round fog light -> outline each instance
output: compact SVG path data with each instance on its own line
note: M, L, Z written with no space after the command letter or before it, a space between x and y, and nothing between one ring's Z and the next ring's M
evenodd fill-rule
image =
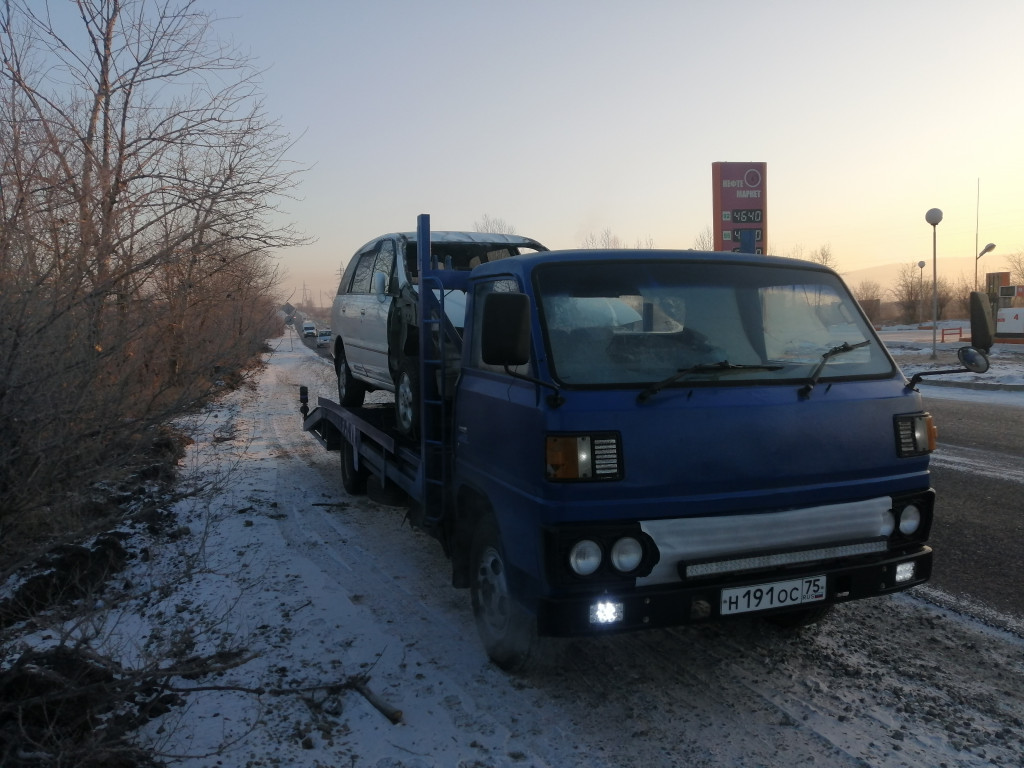
M594 573L600 566L602 558L602 553L598 544L594 541L585 539L574 544L569 553L569 565L576 574L582 576L588 576Z
M612 547L610 559L613 566L617 571L624 573L633 572L639 565L643 556L643 548L639 541L631 537L624 537L617 540Z
M905 535L911 534L918 530L921 522L921 512L915 505L911 504L904 508L901 513L899 525L900 532Z

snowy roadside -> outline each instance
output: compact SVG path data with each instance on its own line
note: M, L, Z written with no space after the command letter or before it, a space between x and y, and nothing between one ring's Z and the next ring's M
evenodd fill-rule
M309 385L311 397L334 392L332 370L302 346L283 339L258 385L215 414L213 435L233 440L195 445L197 454L216 446L218 459L196 462L199 475L222 475L231 467L230 483L210 507L188 511L190 527L208 532L204 548L210 577L189 582L173 604L196 608L219 628L205 640L208 650L230 640L254 660L222 676L223 683L301 688L337 682L367 672L370 687L404 715L394 726L363 697L342 689L257 697L231 690L190 695L176 727L166 717L147 734L166 752L198 755L238 738L225 765L475 766L768 765L784 762L829 765L1015 764L1024 756L1019 727L1024 711L1016 681L1024 676L1020 640L907 597L844 607L841 615L807 638L780 637L759 625L653 633L591 641L552 643L550 663L524 679L510 679L489 664L476 637L466 595L448 585L448 566L436 543L403 525L403 510L345 497L339 486L337 459L300 432L294 397L299 384ZM902 668L890 655L895 636L921 651ZM1005 702L981 704L980 685L1005 692ZM971 673L945 680L952 652ZM215 621L226 594L238 601L230 620ZM182 766L213 765L204 759L187 759Z
M333 394L333 370L293 336L285 336L247 386L228 395L186 425L193 438L181 482L201 493L167 507L170 528L127 527L134 558L77 624L41 627L24 641L39 646L79 635L106 637L106 650L126 667L171 666L199 658L218 662L217 673L173 677L164 684L177 702L141 730L141 741L173 766L373 766L377 768L520 766L854 766L1019 765L1024 763L1024 644L1018 635L990 628L960 612L971 608L929 593L849 604L818 628L792 636L753 622L548 643L537 668L519 679L506 676L489 663L477 639L466 593L450 587L448 565L437 543L407 527L402 510L347 496L341 488L338 459L301 431L297 405L298 385L308 385L311 397ZM355 683L359 681L402 716L393 723ZM1024 384L1024 363L1011 374Z

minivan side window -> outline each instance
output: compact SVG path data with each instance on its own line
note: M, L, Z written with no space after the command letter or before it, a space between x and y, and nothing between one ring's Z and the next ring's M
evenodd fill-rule
M377 254L377 248L359 255L352 282L349 288L348 292L354 294L365 294L370 292L375 261Z
M380 243L379 250L375 262L373 272L381 272L388 276L388 280L389 292L393 292L392 282L395 259L395 244L393 240L387 239ZM371 286L367 291L372 290L372 279Z

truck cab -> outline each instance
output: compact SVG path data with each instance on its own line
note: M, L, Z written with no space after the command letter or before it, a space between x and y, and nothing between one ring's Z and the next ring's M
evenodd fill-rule
M535 623L540 634L563 635L653 627L762 611L795 622L815 620L832 603L905 589L929 579L932 557L927 541L934 504L927 465L936 435L929 415L837 274L817 264L755 255L669 251L577 251L525 256L479 267L470 276L463 363L454 410L454 489L461 506L459 550L474 552L465 565L486 644L499 659L512 664L525 643L515 627ZM490 530L489 541L472 543L470 531Z

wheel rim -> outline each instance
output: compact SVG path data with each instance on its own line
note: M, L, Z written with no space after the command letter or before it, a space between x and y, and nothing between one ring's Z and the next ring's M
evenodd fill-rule
M396 407L401 429L407 433L412 427L414 418L414 400L415 394L412 389L412 383L407 372L403 371L400 376L398 387L396 393Z
M345 358L341 357L338 363L337 375L338 381L339 400L344 402L347 392L346 384L347 374L347 362Z
M480 616L489 633L495 637L501 637L506 633L510 619L510 599L505 578L504 565L500 555L494 547L487 547L482 554L478 569L478 596Z

